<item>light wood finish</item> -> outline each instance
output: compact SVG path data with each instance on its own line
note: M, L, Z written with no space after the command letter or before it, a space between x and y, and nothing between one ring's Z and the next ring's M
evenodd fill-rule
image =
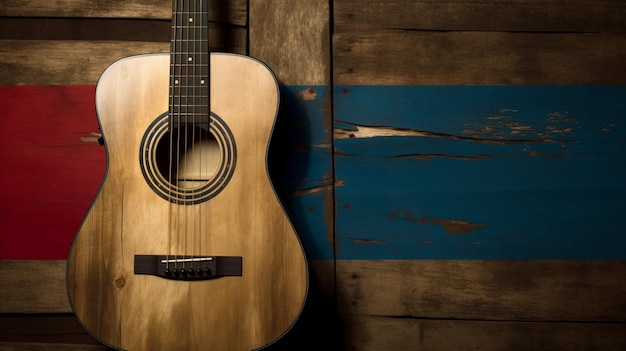
M138 156L141 140L150 123L168 109L168 91L169 55L154 54L124 59L111 66L102 76L96 91L96 105L108 152L108 170L106 179L73 244L68 263L68 290L73 309L86 328L106 344L129 350L249 350L263 346L279 338L296 320L302 308L307 290L307 267L300 243L274 192L266 167L266 152L277 108L278 91L275 80L265 66L247 57L213 54L211 60L211 110L222 118L232 131L237 147L237 165L231 180L222 192L207 202L180 208L157 196L148 186L141 173ZM222 278L200 282L183 282L133 274L133 258L135 254L168 254L168 228L179 232L202 227L203 252L175 252L171 253L234 256L243 256L243 276ZM188 249L200 239L194 233L185 238Z

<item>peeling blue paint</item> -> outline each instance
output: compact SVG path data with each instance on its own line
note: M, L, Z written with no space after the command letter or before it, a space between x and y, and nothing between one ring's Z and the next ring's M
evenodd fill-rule
M626 208L626 86L438 86L372 87L335 87L335 176L340 186L336 187L336 234L338 259L626 259L626 226L622 218ZM375 132L380 127L386 136L358 135L359 127ZM337 137L345 132L354 137Z

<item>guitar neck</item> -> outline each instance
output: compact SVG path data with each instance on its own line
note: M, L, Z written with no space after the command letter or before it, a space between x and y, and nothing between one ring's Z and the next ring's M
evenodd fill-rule
M208 0L177 0L173 1L172 15L170 61L170 114L176 123L199 123L208 122L209 117L210 75L210 59L208 33Z

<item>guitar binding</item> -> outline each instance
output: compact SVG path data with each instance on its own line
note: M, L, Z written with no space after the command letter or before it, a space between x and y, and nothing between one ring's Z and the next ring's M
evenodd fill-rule
M229 276L242 276L242 257L236 256L197 256L135 255L134 260L134 273L138 275L151 275L173 280L194 281L214 279Z

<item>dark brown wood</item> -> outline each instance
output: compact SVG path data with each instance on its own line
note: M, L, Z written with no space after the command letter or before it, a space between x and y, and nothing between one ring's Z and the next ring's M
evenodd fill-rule
M102 345L92 345L70 344L48 343L36 343L28 342L20 343L4 342L0 342L0 348L4 351L105 351L110 349Z
M16 40L84 40L88 41L97 40L140 41L168 42L170 39L171 23L170 19L152 19L142 20L122 18L68 18L9 17L0 19L0 40L12 39Z
M424 32L393 30L375 32L338 34L334 36L334 81L336 85L587 85L625 84L626 80L626 35L618 34L545 34L489 32Z
M56 314L0 314L0 343L4 342L19 343L53 343L70 344L99 345L99 343L84 330L78 322L74 315L69 313L63 314Z
M503 0L479 1L431 0L405 0L391 1L369 0L334 0L334 24L337 32L390 29L431 30L510 31L555 32L626 32L626 4L620 0L604 0L598 1L576 0L567 1L523 0L519 1Z
M65 286L65 261L59 260L0 260L0 279L4 288L0 290L0 313L49 313L70 312Z
M169 51L169 42L138 42L98 41L35 40L3 40L0 46L0 84L10 85L19 84L44 85L56 85L95 84L102 73L110 64L122 58L139 54ZM238 30L234 33L233 48L228 44L228 51L239 53L245 53L245 30ZM213 48L222 52L223 37L220 33L212 33L211 37L217 46Z
M474 350L491 351L501 350L514 351L531 350L538 351L581 350L602 350L621 351L626 343L626 325L619 323L585 323L505 322L413 319L372 316L345 316L343 320L344 334L343 350L375 351L416 350L439 351Z
M11 1L4 3L0 9L0 17L58 17L81 18L125 18L148 19L164 19L168 20L171 18L172 0L166 0L153 1L149 0L137 0L117 2L105 1L94 1L72 0L60 2L53 2L42 0L29 1L27 6L17 1ZM229 23L244 27L247 22L247 0L231 0L227 1L210 1L210 21Z
M567 321L626 322L626 261L545 261L540 260L524 261L478 260L472 261L458 260L414 260L410 261L370 260L338 260L337 265L337 279L338 303L341 314L350 315L391 316L399 318L486 320Z

